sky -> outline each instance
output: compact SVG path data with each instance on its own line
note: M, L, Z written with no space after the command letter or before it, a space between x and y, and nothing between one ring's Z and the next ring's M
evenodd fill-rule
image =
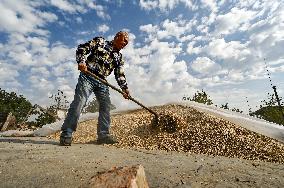
M130 32L130 43L121 52L125 61L125 72L131 96L147 106L183 101L183 97L191 97L198 91L204 90L210 97L215 105L221 106L227 102L231 108L238 108L247 113L249 109L256 110L264 99L267 100L268 93L273 93L271 86L275 84L279 96L284 97L284 2L280 0L223 0L217 1L209 0L74 0L0 0L0 71L0 88L9 92L13 91L24 96L34 104L45 106L51 105L52 101L49 97L59 90L63 91L70 103L72 101L79 73L75 59L75 54L77 46L88 41L97 36L101 36L111 41L114 35L121 30ZM136 104L123 98L118 92L110 90L112 103L119 109L125 109L137 106ZM112 73L107 79L109 83L118 86Z

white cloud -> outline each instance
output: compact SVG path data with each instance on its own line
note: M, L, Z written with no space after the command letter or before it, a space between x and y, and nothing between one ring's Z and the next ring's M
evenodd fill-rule
M208 46L202 48L202 51L204 51L210 55L211 56L220 59L236 59L240 60L250 54L250 50L248 49L247 48L247 44L242 44L241 42L237 41L233 41L227 42L223 39L218 39L211 41L208 45Z
M39 48L40 47L47 47L49 44L49 40L48 42L47 38L41 37L28 37L25 39L26 44L30 45L33 51L37 51Z
M187 7L193 10L195 10L199 8L195 5L193 5L193 0L180 0L180 2L184 3L186 6Z
M107 13L106 12L105 7L101 5L93 4L92 3L90 7L96 10L96 12L98 16L99 17L103 19L111 20L109 19L111 19L109 14Z
M103 19L111 20L110 19L110 15L107 13L106 8L107 7L98 4L94 1L90 0L86 0L80 1L75 2L70 0L51 0L50 3L54 6L61 10L71 14L80 13L85 13L93 9L96 11L97 16ZM79 17L77 20L77 21L81 21Z
M195 54L201 56L196 60L204 60L201 62L199 61L192 65L197 73L199 70L200 79L195 79L194 81L197 85L192 87L197 87L201 85L208 87L215 87L218 85L236 85L241 83L245 80L250 80L263 78L263 71L257 63L257 60L254 56L255 49L251 48L251 42L249 41L243 42L226 40L222 38L214 38L215 35L208 33L208 26L216 23L220 24L221 20L217 13L212 13L201 21L205 24L196 28L207 34L204 36L195 36L190 33L182 37L188 36L189 40L193 40L188 45L187 52L190 54ZM237 8L230 10L233 11L226 14L227 18L224 21L228 21L228 28L225 23L223 28L220 28L221 33L225 35L240 31L244 32L246 28L251 28L251 21L255 19L258 12ZM167 21L167 22L163 21L159 26L150 24L146 25L140 27L140 30L147 33L147 38L146 42L164 38L171 36L169 33L173 33L177 37L182 30L175 29L179 26L177 21ZM277 49L279 49L281 42L282 29L278 27L278 31L274 30L271 30L280 41L273 40L276 45ZM143 50L149 52L140 58L141 62L147 62L147 58L151 57L152 51L144 47ZM171 84L165 81L163 87L170 88ZM274 18L274 22L282 23L278 16L277 18ZM206 59L202 58L203 55L215 60ZM137 59L132 62L139 62L139 57ZM164 28L162 23L170 23L168 25L164 24ZM219 20L215 23L217 16ZM233 16L239 13L242 15ZM222 64L217 64L220 60ZM230 18L232 22L236 21L236 23L231 23ZM272 29L268 25L267 28ZM266 38L264 35L263 40Z
M14 65L2 62L0 62L0 81L1 79L0 85L1 83L0 87L6 86L7 82L18 82L16 78L18 75L19 77L19 73L16 66Z
M249 8L251 7L255 9L258 8L260 8L260 4L265 2L266 1L256 0L251 0L247 1L239 1L237 5L235 5L241 8Z
M74 62L68 61L63 63L59 66L53 66L51 69L51 74L56 77L64 77L62 76L76 78L78 74L77 64Z
M31 66L36 64L35 60L34 62L33 59L32 55L29 51L23 50L22 51L18 51L17 54L14 50L14 52L10 52L9 54L11 58L12 58L21 65L26 66Z
M76 20L77 23L83 23L83 21L81 17L77 17Z
M134 47L132 40L123 52L125 54L126 64L125 72L129 84L129 88L134 97L139 96L141 100L147 104L156 104L179 98L181 99L184 93L192 92L192 88L199 84L199 81L187 72L187 63L184 61L177 61L175 57L183 51L179 45L174 45L167 42L161 42L156 39L148 44L140 47ZM129 105L121 102L121 99L115 97L114 99L117 103L118 106ZM144 96L140 96L142 92ZM115 83L114 79L112 83Z
M55 14L48 12L39 12L38 15L47 22L53 22L57 20L58 20L58 18Z
M216 12L218 9L217 5L215 0L201 0L201 1L203 5L203 6L208 7L209 7L212 12Z
M193 42L188 43L187 48L187 50L186 50L189 55L194 54L199 54L201 52L201 48L202 47L198 46L195 47L196 42L195 41L191 41Z
M243 72L239 70L231 70L229 74L228 75L230 80L235 81L243 81L245 77L244 76Z
M64 11L66 11L70 13L74 13L75 12L79 9L80 9L82 8L78 5L70 3L68 0L50 0L51 5L52 5Z
M0 13L1 11L2 15L0 18L0 31L9 32L19 32L24 34L31 33L45 34L41 28L39 28L43 26L48 22L52 22L56 20L57 16L51 13L46 12L42 12L34 7L33 7L29 1L19 1L15 0L7 1L9 0L5 0L0 3Z
M256 13L255 12L255 11L243 9L240 9L235 7L233 8L232 8L230 12L226 14L222 15L218 15L214 24L215 28L214 34L217 36L224 34L226 34L225 35L234 33L238 28L242 26L242 24L246 24L250 22L249 21L253 19Z
M49 53L47 57L48 57L49 61L53 62L52 63L52 65L57 65L62 62L72 61L75 62L75 50L76 49L72 48L71 49L64 45L59 43L52 46Z
M217 73L221 68L221 66L213 61L207 57L198 57L196 60L195 59L191 65L191 68L195 71L204 75L213 75Z
M176 7L179 3L182 3L186 5L186 7L193 9L195 9L195 7L193 5L192 0L140 0L139 3L139 4L141 8L149 11L150 10L159 8L158 9L162 10L160 11L166 11L171 10Z
M162 28L165 29L167 36L175 36L176 38L180 38L180 36L191 31L193 23L191 22L187 22L183 20L181 20L178 22L171 21L167 19L166 20L162 22ZM164 38L162 37L161 37L159 38Z
M198 26L197 26L196 30L200 32L201 33L205 33L206 35L209 29L208 26L204 25L200 25Z
M169 38L174 37L179 41L183 42L192 38L193 36L192 34L188 34L191 32L193 26L197 23L195 19L188 21L181 19L174 21L167 19L160 23L160 26L156 25L149 24L140 26L139 29L145 32L149 35L144 40L148 42L158 38L159 40L164 39L171 39Z
M108 31L109 30L109 26L105 25L107 24L103 24L98 27L98 31L104 33Z
M177 47L178 48L172 47L168 43L164 42L160 42L156 40L150 44L150 47L154 49L155 51L154 53L149 56L149 60L151 60L149 70L149 78L154 86L156 82L158 85L158 80L169 81L169 80L177 78L176 75L180 70L181 69L177 69L177 64L175 63L176 55L181 52L181 49ZM184 70L186 71L186 67L184 67L185 69Z
M142 31L149 33L154 33L158 31L158 26L153 26L152 24L149 24L145 25L139 26L139 29Z
M50 73L48 69L47 68L47 67L42 66L40 67L35 67L31 68L31 69L30 71L32 75L40 75L41 77L48 78L50 75Z
M207 24L217 24L214 36L210 33L206 36L209 37L209 42L206 44L198 42L197 38L200 38L200 36L193 38L192 42L188 43L187 50L188 54L195 54L201 56L207 56L214 59L216 62L221 61L222 70L228 69L228 74L223 77L223 83L227 82L240 83L239 81L260 79L264 77L265 73L263 59L264 57L269 61L273 61L275 62L284 57L281 49L284 44L284 33L280 23L283 23L283 15L284 9L280 2L258 2L257 4L247 3L235 5L236 7L231 9L230 12L223 15L216 15L216 23L214 18L209 22L209 17L202 17L202 23ZM235 41L225 41L225 39L217 35L218 32L227 35L237 34L244 31L249 40L245 42ZM281 63L278 68L272 69L282 72ZM223 22L220 25L221 17Z
M149 10L154 9L158 7L158 1L154 1L140 0L140 2L139 2L141 7L147 10Z
M251 104L259 104L261 99L265 96L262 95L266 93L262 92L254 92L251 88L225 87L217 87L217 89L215 88L206 88L207 93L213 101L213 103L219 106L223 104L228 103L228 105L230 109L235 108L237 108L244 111L244 113L248 113L249 112L249 108L252 108L252 110L257 110L257 108L253 105ZM246 103L248 99L249 103Z
M54 90L56 85L54 84L50 84L53 82L51 82L45 78L44 78L40 75L31 75L28 79L28 80L31 84L30 87L34 89L33 90L38 92L39 93L43 96L47 96L47 91L51 91Z
M159 0L159 8L163 10L167 9L168 8L169 9L173 9L175 7L178 2L177 0Z
M180 37L180 42L184 42L192 40L195 36L196 35L190 34L188 35L187 35Z
M265 7L266 11L270 11L267 17L255 23L249 28L248 32L250 41L251 41L249 46L259 58L265 58L270 61L274 61L283 58L284 33L284 29L282 24L284 20L284 10L283 5L275 3L267 7Z
M248 44L242 44L241 42L237 41L233 41L227 42L223 39L216 39L203 46L197 46L195 41L190 42L187 47L187 53L190 54L206 54L210 56L219 60L226 60L233 61L231 60L239 61L243 61L247 59L250 54L251 56L251 52L248 47Z
M283 50L284 42L283 21L284 15L281 1L210 1L172 0L168 1L162 0L140 0L140 8L146 10L156 10L151 12L147 12L148 16L152 16L156 13L161 16L144 23L140 28L141 33L130 34L131 41L123 51L126 62L125 70L130 89L134 97L148 104L162 103L174 100L180 100L183 95L195 92L197 88L206 88L214 95L213 100L220 95L219 101L224 101L227 93L240 96L246 94L247 90L236 89L230 92L233 87L239 88L241 83L259 79L264 77L263 58L267 57L272 73L278 73L284 70L282 59L284 59ZM78 33L65 18L74 18L77 23L82 23L82 18L86 18L84 13L94 13L93 18L97 16L111 25L112 21L108 12L107 0L102 6L91 0L69 1L28 1L2 0L0 4L0 10L2 14L0 21L0 32L4 32L7 40L0 45L1 52L0 57L1 67L0 86L9 89L22 90L37 103L46 103L49 94L60 89L66 93L71 102L79 73L75 60L75 49L68 46L62 42L53 42L54 31L57 27L49 28L51 22L64 23L64 28L73 29L74 33ZM128 107L132 103L111 92L113 101L118 107ZM178 16L173 19L164 19L165 12L170 14L173 9ZM191 14L183 12L176 12L178 6L187 6ZM96 30L104 33L110 30L109 26L104 24ZM109 79L111 83L116 84L113 75ZM24 84L27 80L30 84L28 89ZM84 42L81 37L73 40ZM54 13L51 5L58 8ZM100 24L96 18L94 25ZM55 12L61 11L57 18ZM90 35L91 33L82 32L81 34ZM72 37L72 31L68 37ZM134 31L133 27L128 30ZM237 101L239 99L229 99Z
M58 84L51 75L64 76L69 80L68 86L74 84L74 78L77 77L78 72L76 69L76 64L71 68L70 64L75 62L75 50L67 47L60 43L55 43L50 46L49 39L49 31L45 28L48 22L53 22L58 19L55 14L48 12L42 12L35 6L40 6L43 4L27 1L2 1L0 4L0 11L3 10L6 14L0 18L1 31L7 33L7 42L2 44L1 45L1 67L0 86L8 90L24 92L33 102L46 104L48 97L46 91L52 92L54 90L61 87L59 82ZM52 72L50 67L54 68L55 72ZM4 63L3 59L9 64ZM61 69L65 67L65 71ZM30 84L26 85L28 81ZM54 65L59 65L58 67ZM24 76L29 75L29 77Z
M270 61L269 65L275 66L284 64L284 58L280 58L274 61Z
M56 65L63 62L70 61L74 61L75 49L71 49L64 45L60 43L55 43L50 48L48 39L44 37L33 37L15 33L10 35L10 39L7 44L5 44L2 51L5 55L11 59L8 61L16 62L19 67L26 66L39 66L48 65L46 66Z

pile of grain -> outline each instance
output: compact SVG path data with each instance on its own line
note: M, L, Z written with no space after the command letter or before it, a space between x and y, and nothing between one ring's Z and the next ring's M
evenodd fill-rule
M284 144L268 137L258 134L219 118L200 112L194 109L178 105L167 105L151 108L159 114L163 114L163 119L168 117L175 121L175 125L171 126L160 123L158 128L152 122L153 116L144 110L137 110L118 115L112 116L112 134L118 138L119 142L116 146L126 148L141 148L151 150L162 150L171 151L190 152L200 154L216 155L230 157L236 157L245 159L284 163ZM97 120L93 120L87 122L81 123L74 135L74 139L73 143L90 143L96 140L96 132ZM59 134L51 136L59 140Z

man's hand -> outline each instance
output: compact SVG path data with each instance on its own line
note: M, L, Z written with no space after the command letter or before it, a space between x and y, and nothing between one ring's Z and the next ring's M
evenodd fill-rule
M129 99L130 95L130 93L128 89L124 89L122 90L124 94L123 93L123 97L126 99Z
M87 65L84 63L82 62L78 64L78 70L83 71L81 72L86 72L87 70Z

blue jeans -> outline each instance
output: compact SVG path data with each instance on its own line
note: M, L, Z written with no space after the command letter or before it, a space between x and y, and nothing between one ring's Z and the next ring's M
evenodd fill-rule
M103 138L109 134L110 122L110 105L111 103L109 95L109 90L107 86L92 77L81 72L79 76L75 91L74 99L71 104L64 122L61 129L62 131L61 136L70 137L72 136L72 132L76 130L80 114L88 99L93 91L96 96L96 98L99 104L99 113L97 129L98 138Z

